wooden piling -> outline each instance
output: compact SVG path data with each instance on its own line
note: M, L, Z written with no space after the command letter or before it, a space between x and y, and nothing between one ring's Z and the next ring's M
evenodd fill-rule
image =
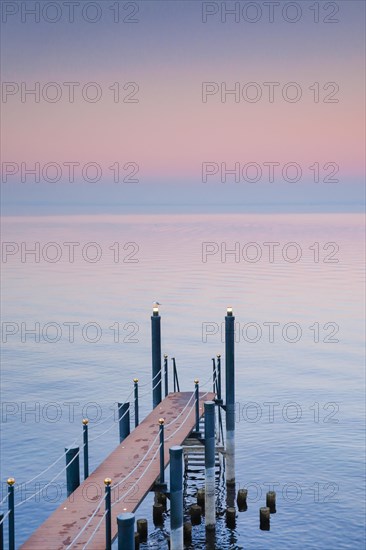
M263 530L270 530L270 509L267 507L261 507L260 510L260 529Z
M198 489L196 497L197 499L197 504L202 508L202 512L204 513L205 499L205 489L203 488L199 489Z
M138 519L136 523L137 531L139 534L140 538L140 542L146 542L148 537L148 523L147 519Z
M238 490L237 499L237 503L238 509L241 513L241 511L246 511L247 509L247 495L248 491L245 489L240 489Z
M226 510L226 521L227 527L231 528L231 529L235 528L236 524L236 511L234 507L228 507Z
M202 509L201 506L197 505L193 505L190 507L190 511L191 521L192 525L197 525L201 524Z
M164 509L162 504L160 503L154 503L153 506L153 521L155 526L157 526L162 525L163 521L163 515Z
M185 522L183 526L184 539L184 543L189 546L192 542L192 524L189 522Z
M276 492L274 491L268 491L266 495L266 505L270 510L270 512L271 514L276 513Z

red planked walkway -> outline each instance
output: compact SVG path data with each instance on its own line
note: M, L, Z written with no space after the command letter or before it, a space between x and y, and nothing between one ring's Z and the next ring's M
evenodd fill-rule
M22 550L53 550L82 549L87 545L88 550L103 550L105 546L105 523L104 518L91 541L87 544L103 515L105 510L103 502L98 512L77 540L73 542L95 510L104 493L104 479L108 477L112 478L112 537L116 538L117 530L116 516L122 513L135 511L159 476L159 437L156 438L159 431L158 418L165 418L165 465L170 461L168 449L172 446L181 444L195 426L195 414L194 399L191 392L170 393L141 423L102 463L78 488L68 499L64 501L21 547ZM200 392L200 415L203 415L203 402L214 399L214 394ZM157 439L149 453L144 457L155 438ZM123 480L133 471L127 480ZM96 496L93 501L91 495Z

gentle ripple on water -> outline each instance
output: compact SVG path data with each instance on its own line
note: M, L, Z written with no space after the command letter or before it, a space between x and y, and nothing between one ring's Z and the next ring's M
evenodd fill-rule
M63 260L56 263L22 263L16 257L3 264L2 321L34 323L97 322L102 328L102 338L95 344L83 341L78 330L73 344L65 331L58 343L21 341L18 334L2 344L2 402L14 402L19 408L38 403L41 408L52 402L60 405L62 415L57 423L41 416L37 422L30 412L23 423L19 412L2 421L2 480L13 474L19 483L33 477L61 454L65 446L81 435L80 422L85 404L96 403L98 408L89 408L89 416L101 412L102 420L112 413L113 405L129 393L134 375L149 383L150 361L150 308L154 298L162 302L163 351L176 358L182 387L189 391L197 374L203 381L211 373L211 358L224 349L220 329L227 304L233 306L239 328L236 348L237 450L237 482L240 487L250 486L251 499L247 512L239 514L236 530L227 531L221 518L218 525L218 549L363 549L363 511L362 482L364 412L363 389L363 306L364 294L363 221L361 215L301 215L219 215L110 217L4 218L2 240L20 242L99 242L103 251L102 260L94 264L77 259L73 264ZM219 253L202 263L202 242L227 243L227 249L250 242L262 244L269 241L284 244L294 240L300 245L304 255L298 263L288 263L279 256L273 264L264 257L254 264L230 256L222 263ZM63 499L50 494L35 504L31 501L17 509L17 544L22 543ZM258 530L258 509L264 502L267 484L277 483L278 511L272 520L270 533ZM91 446L91 462L93 469L116 446L117 425ZM110 246L116 243L137 242L139 263L114 263ZM309 245L337 242L339 263L315 263ZM283 324L296 321L303 331L298 343L287 343L281 336ZM111 325L121 323L122 341L129 333L126 322L137 327L136 342L121 341L115 344ZM256 343L246 341L241 330L249 322L259 324L264 333ZM337 323L339 343L325 343L325 323ZM203 526L194 528L195 549L205 548ZM265 322L281 323L274 342L270 344ZM164 534L155 530L148 548L163 547ZM204 322L217 326L217 333L203 341L202 332ZM142 401L142 416L150 411L149 394ZM149 496L138 515L150 515ZM59 471L57 464L42 481L50 481ZM314 323L319 323L320 343L314 342ZM94 434L102 433L109 423L94 428ZM275 403L273 419L269 419L269 403ZM68 402L74 403L75 415L71 417ZM289 492L291 487L302 493L299 498ZM330 500L333 488L337 494Z

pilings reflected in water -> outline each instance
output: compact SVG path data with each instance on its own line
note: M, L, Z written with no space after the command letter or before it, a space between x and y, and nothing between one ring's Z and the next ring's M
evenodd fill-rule
M171 533L170 534L170 546L171 550L183 550L184 544L183 521L183 448L180 446L174 446L169 449L170 459L170 501L171 505L170 518Z
M170 516L170 528L169 541L171 550L183 550L185 544L195 544L193 525L200 525L204 520L207 549L215 549L216 541L217 522L224 523L233 535L238 520L237 511L244 512L248 509L247 501L248 491L240 488L236 498L235 446L235 318L231 307L227 308L225 320L225 397L221 382L221 355L217 353L216 360L212 358L212 374L201 386L206 393L200 395L200 383L197 377L194 381L194 392L187 394L180 393L176 363L174 357L172 370L174 395L168 395L169 382L168 355L164 355L163 369L161 351L161 319L157 302L155 302L151 319L152 364L152 394L154 410L162 402L162 381L166 399L159 410L153 411L154 421L159 424L159 434L151 445L151 450L156 449L153 459L159 466L159 476L150 481L146 489L156 491L152 514L154 526L162 527L166 515ZM135 514L126 512L117 517L119 550L131 550L148 541L148 519L138 519L135 534ZM186 512L190 514L191 522L184 523L183 476L183 452L189 468L189 456L193 456L192 463L204 473L204 485L196 492L197 502L187 507ZM79 462L81 447L65 448L66 465L67 497L71 495L80 484L80 466ZM105 549L112 550L112 530L116 534L116 524L111 525L111 478L105 478ZM130 402L118 403L118 422L120 443L131 435L130 411ZM276 513L276 493L270 490L266 496L266 506L260 508L259 528L264 531L270 529L270 514ZM92 427L87 419L83 419L83 446L84 480L95 473L89 474L89 431ZM15 550L14 535L14 483L9 477L9 513L9 550ZM141 430L139 414L139 401L145 394L139 395L139 379L134 377L132 391L134 402L134 429ZM175 443L168 441L188 419L191 425L185 433L189 434L184 441L185 434ZM220 484L223 488L219 507L216 501L216 466L220 466ZM168 408L168 421L165 427L164 418L159 418L158 414L165 414L164 408L170 400L174 405L173 410ZM170 460L169 489L165 477L165 458L168 451ZM174 419L176 403L183 398L188 400L181 412ZM164 440L165 428L171 432L170 425L175 422L174 431ZM226 417L226 438L222 424L223 410ZM204 404L204 429L202 422L202 400L208 395ZM109 427L98 436L90 439L90 443L107 432ZM225 477L221 475L223 459L225 462ZM1 522L0 527L0 543L3 526ZM159 450L156 446L156 440L159 436ZM132 431L130 442L137 432ZM171 506L167 509L167 497ZM207 384L213 385L207 390ZM179 418L186 411L185 417Z
M213 401L204 403L205 435L205 506L206 530L215 530L216 520L215 482L215 403Z

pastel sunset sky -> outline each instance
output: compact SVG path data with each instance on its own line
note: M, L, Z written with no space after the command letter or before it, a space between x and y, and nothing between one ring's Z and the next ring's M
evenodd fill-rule
M74 23L62 2L59 13L51 8L36 22L34 16L22 12L21 2L4 2L18 6L17 13L3 6L2 99L3 162L16 164L13 173L7 164L3 178L4 213L16 211L15 205L25 201L39 212L40 202L49 203L59 194L68 196L68 202L87 199L100 205L100 193L112 203L152 203L166 200L172 204L258 204L272 203L281 208L281 202L299 205L337 203L336 210L357 210L362 202L362 182L364 167L364 3L355 0L328 3L303 0L284 10L285 2L272 3L272 23L268 3L226 2L227 9L238 9L237 15L224 14L221 2L166 1L114 2L97 2L100 12L89 8L86 18L101 17L94 24L82 17L81 6L75 6ZM110 165L132 163L122 170L124 176L138 166L138 183L113 183L113 171ZM83 182L81 167L90 161L101 166L102 177L98 183ZM60 179L52 184L42 178L42 166L55 162L63 167ZM248 163L256 163L263 170L259 181L245 181L241 168ZM288 163L297 163L301 168L301 178L296 183L284 180L282 169ZM41 167L40 183L34 184L34 176L28 174L21 186L21 163L29 169L38 162ZM239 183L232 174L222 183L222 162L228 170L240 165ZM215 174L202 181L203 162L219 167ZM78 162L72 187L68 181L69 173L64 163ZM268 181L268 163L276 163L275 182ZM323 181L336 167L338 183ZM24 91L39 86L39 100ZM319 163L319 182L314 181L315 173L314 163ZM74 82L74 99L71 103L69 83ZM94 94L99 89L102 97L93 103ZM256 177L252 167L247 173L249 180ZM269 83L274 83L271 97ZM53 100L60 91L59 101ZM236 93L224 93L236 88Z

